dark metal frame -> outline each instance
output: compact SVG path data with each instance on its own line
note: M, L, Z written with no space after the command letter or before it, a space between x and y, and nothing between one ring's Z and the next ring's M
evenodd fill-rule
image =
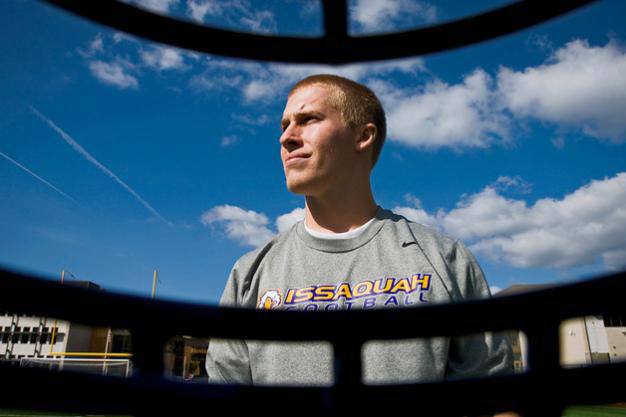
M626 373L626 363L563 370L559 363L559 325L566 319L595 314L624 315L623 295L626 291L626 272L521 295L479 301L392 310L317 312L268 312L172 302L65 286L53 281L0 269L0 308L16 313L53 317L87 325L130 329L133 339L133 361L138 374L128 379L67 372L57 373L0 363L3 387L0 405L5 408L144 415L198 413L247 413L272 412L308 416L387 413L407 406L423 415L471 415L516 410L527 416L558 416L567 405L596 404L626 400L622 385L613 382ZM325 35L320 38L304 38L265 36L212 28L165 17L113 0L43 0L97 22L150 40L208 53L259 60L340 64L420 55L460 47L520 30L592 2L594 0L524 0L483 14L431 27L386 35L348 37L346 0L323 0ZM330 387L294 387L226 386L184 383L163 379L163 350L169 338L183 334L194 336L276 341L329 341L334 348L335 384ZM527 373L509 376L388 386L362 385L361 348L369 340L446 336L520 329L528 337L529 361Z
M411 401L411 408L427 415L473 415L515 410L527 416L559 416L565 406L580 404L600 404L626 400L623 384L614 382L626 375L626 362L571 369L560 368L559 359L559 327L563 320L589 315L623 315L625 310L623 298L626 293L626 272L525 294L456 304L389 310L310 312L258 311L165 301L65 286L60 283L0 269L0 307L16 313L48 316L92 326L108 326L128 329L132 335L135 376L128 379L67 372L62 373L0 365L4 384L0 407L96 413L142 414L208 412L250 415L271 408L280 414L295 413L308 416L385 413ZM334 348L335 384L330 387L274 387L191 384L163 379L163 352L166 341L181 333L192 336L275 341L329 341ZM366 386L361 381L361 349L365 341L460 335L506 330L522 330L528 338L529 360L527 372L518 375L390 386ZM34 396L33 386L40 387Z
M356 62L381 60L428 54L465 46L519 31L563 14L597 0L523 0L477 15L445 23L413 30L369 36L348 36L348 0L322 0L325 35L320 38L260 35L210 27L158 14L114 0L43 0L49 3L91 20L146 39L174 46L211 54L266 61L297 63L312 63L343 64Z

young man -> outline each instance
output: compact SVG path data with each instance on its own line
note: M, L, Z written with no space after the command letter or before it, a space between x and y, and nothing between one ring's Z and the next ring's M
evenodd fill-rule
M488 286L476 261L463 244L376 206L371 190L370 175L380 153L386 134L385 115L379 100L368 88L345 78L329 75L310 76L296 84L290 92L281 123L281 154L288 190L305 196L306 215L304 220L262 247L243 256L234 266L221 299L222 305L267 309L302 310L314 311L344 309L390 308L452 302L489 296ZM396 383L443 379L449 376L486 375L513 371L510 349L504 339L485 334L469 338L439 338L367 343L364 348L363 367L365 383ZM206 365L211 382L255 384L307 384L326 385L332 383L332 354L330 345L307 343L276 343L228 340L211 340Z

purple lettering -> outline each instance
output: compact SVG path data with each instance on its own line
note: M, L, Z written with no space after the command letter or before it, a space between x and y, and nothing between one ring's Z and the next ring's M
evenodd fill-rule
M376 298L374 297L370 298L364 299L363 309L369 309L375 307L376 302Z
M391 303L397 306L399 305L396 297L394 296L390 296L384 304L386 306Z

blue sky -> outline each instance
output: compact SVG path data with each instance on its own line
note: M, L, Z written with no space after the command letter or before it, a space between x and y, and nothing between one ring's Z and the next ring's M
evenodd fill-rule
M466 242L477 256L492 287L504 288L519 283L565 282L623 268L626 264L626 38L623 19L626 2L603 1L538 27L497 40L446 53L392 62L333 67L269 64L195 54L139 40L77 18L34 0L10 0L1 3L0 72L0 265L56 278L64 267L78 278L91 280L111 290L149 295L153 269L160 270L159 297L216 303L234 260L292 223L301 213L303 199L286 191L279 155L279 122L288 87L304 75L333 71L367 84L379 94L388 113L389 137L372 178L376 202ZM320 8L316 2L223 0L137 0L142 6L211 24L243 30L312 36L321 33ZM440 22L507 2L501 1L472 2L350 1L352 33L372 33Z

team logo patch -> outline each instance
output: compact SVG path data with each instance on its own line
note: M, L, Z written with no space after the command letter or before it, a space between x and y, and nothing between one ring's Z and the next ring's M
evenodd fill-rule
M259 302L257 308L259 309L270 310L275 308L281 305L282 301L282 294L279 288L278 290L268 290L260 297Z

